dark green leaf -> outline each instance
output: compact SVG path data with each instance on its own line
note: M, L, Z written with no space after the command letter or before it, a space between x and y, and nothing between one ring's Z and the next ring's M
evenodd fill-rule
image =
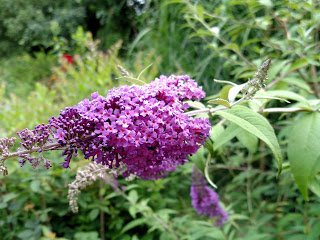
M308 60L305 58L301 58L299 59L298 59L294 62L291 64L290 71L294 71L298 69L302 68L308 65Z
M144 218L139 218L141 219L137 219L132 221L125 226L124 227L122 230L122 234L123 233L131 229L144 224L146 223L146 219Z
M99 213L99 209L95 209L91 210L88 216L91 221L96 219L98 217Z
M294 176L295 181L304 198L308 200L308 187L311 181L315 176L317 170L319 170L320 164L320 140L320 113L316 112L315 113L307 114L301 118L295 121L289 136L288 143L288 157L290 162L291 170Z

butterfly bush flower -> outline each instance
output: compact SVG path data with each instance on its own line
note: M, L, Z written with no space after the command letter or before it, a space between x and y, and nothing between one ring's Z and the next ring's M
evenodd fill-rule
M228 215L226 211L222 208L219 202L219 197L217 193L211 188L207 184L205 179L202 174L198 169L194 167L192 175L192 180L191 193L190 193L192 201L192 205L198 214L203 215L209 217L216 217L216 226L220 226L228 220Z
M106 97L93 93L90 100L86 99L75 106L64 109L58 117L51 118L47 127L51 133L50 141L54 141L64 148L63 153L65 160L62 166L68 168L72 157L77 155L79 150L83 153L85 158L107 166L113 169L125 166L123 172L124 176L135 175L143 179L155 179L163 177L167 172L174 171L176 167L186 162L189 154L194 154L204 142L208 135L210 128L209 120L204 118L193 118L184 113L188 107L184 100L199 100L205 97L204 91L188 76L173 76L161 76L150 83L142 86L124 86L110 90ZM43 136L41 131L29 130L18 133L22 141L22 146L26 149L32 149L35 145L39 146L48 140L47 135Z
M31 151L34 147L38 148L38 152L41 153L42 151L42 147L47 143L52 141L49 139L50 135L50 126L45 124L41 124L37 126L36 126L34 130L25 129L17 133L20 139L20 144L22 147L22 149L30 150ZM25 164L25 162L29 162L34 168L38 167L40 163L43 163L43 166L47 169L51 167L51 164L49 160L44 158L41 154L38 156L33 156L29 154L24 154L24 153L19 155L20 159L19 162L21 166Z

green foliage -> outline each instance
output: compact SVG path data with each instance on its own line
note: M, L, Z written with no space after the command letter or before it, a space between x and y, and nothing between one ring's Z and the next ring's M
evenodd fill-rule
M26 127L31 128L36 124L42 122L47 122L50 117L58 114L60 110L67 106L71 106L77 103L84 98L89 97L92 92L99 91L104 94L113 86L118 83L115 79L116 69L116 65L120 63L117 57L119 45L114 46L107 54L100 52L95 48L86 48L95 44L90 37L88 38L84 35L85 47L88 51L81 56L78 56L74 65L65 63L53 70L51 77L47 78L46 85L38 83L34 85L35 91L30 92L28 96L23 99L19 98L14 95L6 98L5 91L0 91L3 95L0 98L0 123L1 135L11 135L18 130ZM31 74L37 75L31 71L27 71ZM4 89L6 85L1 86ZM40 74L42 70L36 74ZM35 60L35 65L38 63Z
M289 3L280 0L267 6L263 1L216 1L212 3L211 1L167 0L155 5L159 12L146 13L141 17L146 23L146 28L141 31L142 36L138 35L133 47L137 49L154 47L163 59L160 70L164 72L180 71L192 74L205 88L210 94L219 87L212 83L212 79L235 79L243 81L252 76L256 64L262 63L261 56L272 58L272 64L273 68L270 75L270 79L281 76L281 80L288 77L302 80L299 72L303 73L303 79L310 82L314 77L308 79L309 69L312 65L317 67L318 56L315 42L318 38L316 29L318 12L311 2L303 2L293 1Z
M8 58L0 60L0 83L6 83L6 92L12 94L12 93L22 97L26 96L30 91L34 89L36 82L44 82L48 79L51 74L51 69L56 63L56 57L52 55L47 55L40 52L33 57L29 55L25 54L19 56L15 56Z
M51 91L46 87L38 83L35 87L35 91L31 92L29 96L24 99L21 99L12 94L10 97L1 96L0 104L0 131L1 135L12 135L20 129L28 128L32 128L38 122L47 122L51 114L58 114L60 106L59 104L55 104L56 95L55 90Z
M82 30L80 28L74 36L79 41L78 45L85 44L81 46L85 47L85 53L81 55L74 55L75 64L69 64L66 62L62 62L62 67L56 68L53 74L55 88L58 92L56 97L59 97L59 101L73 105L80 101L82 99L78 96L88 96L95 91L99 91L102 95L106 94L108 90L119 82L115 79L116 73L118 76L117 65L121 63L118 57L118 52L122 42L117 43L108 50L108 52L100 52L97 48L98 42L93 41L91 34L81 34ZM71 87L73 91L69 91Z
M120 39L121 39L127 44L131 39L133 34L136 33L138 25L136 17L137 15L134 8L130 7L127 0L114 0L110 1L98 0L93 1L89 0L80 0L82 6L84 6L87 10L88 25L88 30L95 32L95 36L101 40L101 47L104 49L108 48ZM95 24L91 30L89 25L92 25Z
M318 34L316 30L318 25L317 21L319 13L315 7L320 3L291 1L290 3L283 1L272 2L268 1L217 1L213 4L206 1L195 2L186 0L167 0L167 6L179 9L181 18L185 21L184 27L192 30L191 39L186 40L190 45L192 38L193 44L198 43L198 48L207 49L207 54L201 57L210 56L211 62L222 63L211 70L215 75L211 77L219 79L235 79L241 82L252 76L256 64L261 64L260 56L272 58L272 65L270 69L269 81L265 92L259 91L256 96L264 99L249 102L249 107L255 111L268 107L274 107L271 112L276 111L276 107L280 107L284 104L269 99L275 97L293 100L292 104L288 105L287 112L296 111L295 108L307 111L318 111L318 100L311 100L319 97L318 78L319 56L317 52ZM290 131L281 131L282 126L290 126L291 122L296 120L294 115L283 115L282 121L272 115L270 120L283 138L281 145L285 153L287 148L285 144L293 139ZM240 92L243 85L237 85L240 87L231 87L222 89L218 96L223 99L232 102ZM229 130L230 134L222 137L222 144L216 143L220 146L237 135ZM229 107L227 103L222 101L210 100L223 105ZM312 156L310 162L318 162L317 156ZM312 142L307 137L306 145L312 146ZM313 175L317 175L319 171L315 168ZM304 180L304 186L311 186ZM296 161L304 161L300 156ZM215 99L216 96L211 96L207 99ZM228 110L220 114L227 114ZM313 165L306 167L313 169ZM238 139L243 145L243 140ZM210 72L204 75L210 76ZM304 188L304 196L307 189Z
M4 54L8 55L17 51L17 47L23 50L29 50L35 47L39 49L46 49L54 44L53 37L68 37L80 23L82 25L85 15L85 9L75 1L54 1L54 2L46 0L39 1L35 0L29 1L17 0L13 1L7 0L0 0L0 30L3 34L0 40L0 55Z
M101 39L101 47L106 50L121 38L126 42L130 40L133 34L137 31L138 23L136 19L137 13L134 7L130 7L125 0L118 1L88 0L67 1L59 0L55 1L45 0L38 1L34 0L27 1L19 0L0 0L0 30L1 34L0 45L0 55L9 56L23 52L32 52L42 50L46 51L55 50L71 52L75 52L73 43L71 39L78 26L82 26L86 31L90 31L97 37Z

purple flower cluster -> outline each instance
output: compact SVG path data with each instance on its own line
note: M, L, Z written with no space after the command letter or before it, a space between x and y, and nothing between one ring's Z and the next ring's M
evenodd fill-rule
M209 119L193 118L183 112L189 107L183 100L199 100L206 95L195 81L186 76L173 76L162 76L149 84L141 86L125 86L110 90L105 98L93 92L90 100L86 99L75 106L64 109L58 117L52 118L48 123L54 139L65 149L63 153L66 157L63 166L68 167L71 159L80 149L83 153L85 158L93 160L113 168L117 168L121 165L125 167L123 174L127 176L133 174L143 179L154 179L162 177L169 171L173 171L177 166L186 162L188 155L196 152L199 146L203 144L208 135L210 128ZM38 134L19 133L24 148L29 149L38 141Z
M219 202L219 196L212 188L208 187L205 179L202 174L198 169L194 167L193 169L192 180L193 180L191 188L191 194L192 204L197 213L209 217L216 217L216 226L221 226L228 219L228 215L226 211L222 208Z
M65 156L65 162L61 165L65 168L68 168L72 157L77 155L78 149L82 149L89 144L93 136L92 136L95 130L96 123L94 119L80 113L80 108L79 110L77 105L76 107L70 107L63 110L57 118L54 117L50 119L49 124L54 133L53 136L61 146L67 146L64 150L62 155ZM85 113L85 111L82 112Z
M48 140L50 135L49 126L44 124L39 124L41 125L36 126L34 130L25 129L17 133L20 139L20 143L24 148L29 150L36 146L41 147L45 144L46 144Z

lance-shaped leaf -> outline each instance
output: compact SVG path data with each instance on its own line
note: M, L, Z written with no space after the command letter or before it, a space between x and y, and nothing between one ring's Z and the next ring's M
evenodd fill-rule
M308 188L310 184L315 177L315 175L320 169L320 113L315 111L314 113L308 114L304 116L295 122L290 133L288 141L288 156L290 163L291 170L294 176L295 181L299 189L303 196L307 201L308 197Z
M211 104L222 105L228 108L232 107L231 106L230 104L227 100L220 98L215 98L217 99L210 100L209 99L208 104Z
M249 152L254 153L256 152L258 145L258 138L252 134L247 131L240 129L240 130L236 136L239 141L240 142L247 148Z
M224 128L214 140L213 138L214 144L213 143L214 150L220 149L219 148L224 145L235 137L237 136L237 134L242 130L238 126L234 124L230 124L225 130Z
M257 113L246 107L237 105L230 109L223 111L217 111L215 114L219 115L224 118L232 122L247 131L254 135L263 141L269 146L275 157L277 161L278 165L279 173L281 172L282 162L282 156L280 147L276 136L272 127L268 121L261 115Z
M260 95L264 96L277 97L292 100L300 102L307 102L307 99L300 95L296 93L290 91L284 90L275 90L271 91L268 91L261 94Z

